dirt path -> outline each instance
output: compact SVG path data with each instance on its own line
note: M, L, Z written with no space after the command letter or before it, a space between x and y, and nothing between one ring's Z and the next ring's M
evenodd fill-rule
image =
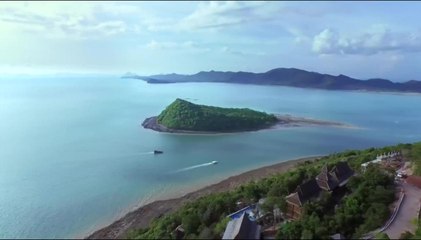
M421 194L421 189L418 188L403 181L402 186L405 193L405 197L395 219L389 227L384 232L392 239L398 239L402 232L408 231L414 233L416 226L411 222L418 217L417 216L420 204Z

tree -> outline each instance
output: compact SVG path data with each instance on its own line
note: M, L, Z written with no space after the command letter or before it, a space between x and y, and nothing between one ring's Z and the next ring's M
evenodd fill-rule
M377 233L375 236L375 239L390 239L388 235L386 233L382 232L381 233Z
M300 239L301 237L302 229L301 222L299 221L295 221L293 222L289 222L281 226L281 227L277 233L276 238L277 239Z
M412 232L407 231L403 232L400 236L399 239L412 239L414 236L414 234L410 233Z
M198 227L200 226L201 222L199 216L195 213L189 213L183 216L182 217L182 225L186 232L186 234L197 233Z
M220 236L221 238L223 233L224 233L226 226L230 220L230 218L226 217L224 218L216 224L216 225L214 229L214 234Z
M308 230L309 229L305 229L302 231L301 238L302 239L313 239L313 235L312 231Z

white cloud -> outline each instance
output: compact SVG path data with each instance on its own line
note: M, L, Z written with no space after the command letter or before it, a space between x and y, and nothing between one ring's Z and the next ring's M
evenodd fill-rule
M122 2L117 3L113 2L103 2L102 4L98 6L101 10L102 11L108 14L119 16L123 15L138 14L144 14L144 12L139 6L126 3Z
M96 15L100 13L108 14L112 13L114 14L132 13L138 8L112 3L105 3L101 5L95 2L82 3L62 2L29 2L25 3L19 2L8 2L0 6L0 30L6 29L10 32L20 33L24 32L37 33L47 37L84 38L94 38L102 36L109 36L123 33L131 29L124 20L113 18L100 18Z
M229 12L241 9L241 3L235 2L215 2L211 2L205 3L200 4L196 11L189 15L181 21L180 26L185 29L190 29L205 28L222 26L227 25L238 24L245 20L240 17L227 15Z
M265 6L266 2L245 2L229 1L225 2L211 1L212 2L201 3L195 11L180 21L180 28L189 30L193 29L212 28L217 28L227 26L236 25L248 22L257 21L268 18L262 11Z
M309 36L306 35L303 31L298 28L291 26L284 26L285 30L291 34L294 38L294 43L299 44L308 42L312 40Z
M238 2L236 1L211 1L209 2L200 2L195 10L186 16L178 19L173 19L165 16L155 17L151 15L145 16L141 19L141 23L150 31L194 31L200 29L214 29L246 23L260 21L268 18L267 10L273 10L265 2L257 1Z
M258 56L262 56L266 55L266 53L259 51L246 51L236 50L226 46L225 46L221 48L221 50L223 53L227 53L229 54L242 56L251 55Z
M326 29L314 37L314 39L313 43L312 50L318 53L329 54L336 52L338 47L339 38L338 34L334 31L330 29Z
M312 50L319 54L352 54L367 55L378 54L384 52L416 52L421 51L421 36L420 32L414 32L410 33L406 32L393 32L385 26L381 25L376 25L371 27L370 31L367 32L355 37L342 36L337 32L331 29L325 29L314 37L312 45Z
M105 21L97 23L83 24L83 19L75 22L71 21L64 21L55 23L54 26L56 30L65 35L70 35L82 37L98 37L95 35L105 36L109 36L118 34L123 33L127 31L127 27L125 22L121 21Z
M210 48L204 47L197 43L192 41L177 42L165 41L157 41L153 40L144 46L148 49L151 50L187 50L199 52L206 52L211 50Z
M151 40L146 46L146 48L153 50L157 50L166 49L174 48L179 45L178 44L174 42L158 42L154 40Z

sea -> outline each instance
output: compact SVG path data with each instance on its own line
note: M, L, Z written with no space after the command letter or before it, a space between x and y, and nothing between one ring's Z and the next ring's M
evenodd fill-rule
M248 170L306 156L318 156L351 149L360 149L421 141L420 112L421 95L304 89L278 86L267 86L215 83L148 84L142 80L123 79L118 76L91 76L0 77L0 238L78 238L85 237L94 231L111 223L137 207L158 199L176 197ZM311 126L229 134L201 135L189 135L160 133L145 129L140 125L145 118L157 115L178 97L195 103L225 107L249 108L279 114L290 114L295 116L341 122L355 127L349 128ZM163 150L164 154L154 155L153 150ZM219 161L216 165L209 163Z

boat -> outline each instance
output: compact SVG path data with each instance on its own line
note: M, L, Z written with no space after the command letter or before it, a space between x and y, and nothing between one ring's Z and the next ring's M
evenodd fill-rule
M159 150L154 150L154 154L162 154L164 152Z
M217 161L212 161L211 164L217 164L219 162Z

